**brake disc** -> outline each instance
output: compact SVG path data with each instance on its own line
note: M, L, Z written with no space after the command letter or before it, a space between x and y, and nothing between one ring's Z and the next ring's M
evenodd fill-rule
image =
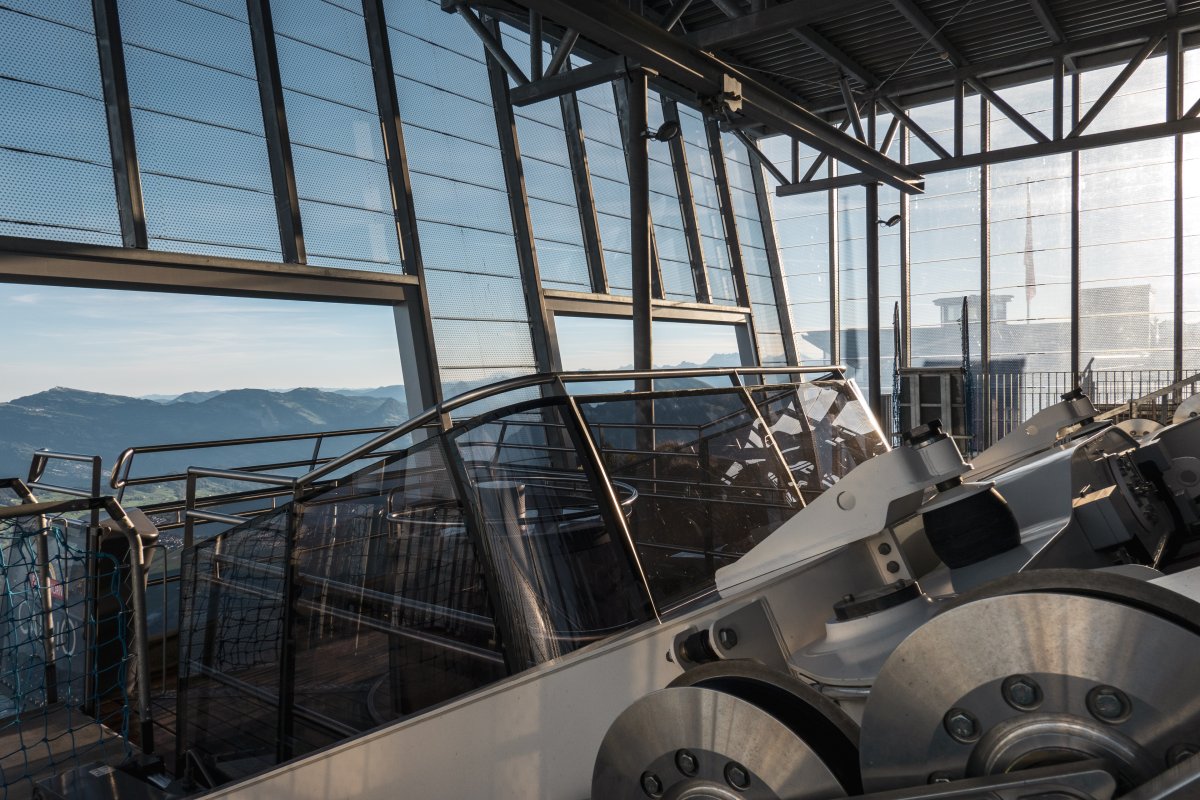
M1009 577L970 594L913 633L888 659L872 689L864 713L860 745L863 782L868 792L1012 772L1026 768L1099 758L1127 790L1200 750L1200 696L1192 689L1200 667L1200 605L1176 593L1126 576L1076 570L1050 570Z
M618 800L656 798L671 800L824 800L858 792L857 725L830 701L791 677L757 664L728 660L690 670L670 686L639 699L621 714L609 729L599 750L593 774L592 797Z

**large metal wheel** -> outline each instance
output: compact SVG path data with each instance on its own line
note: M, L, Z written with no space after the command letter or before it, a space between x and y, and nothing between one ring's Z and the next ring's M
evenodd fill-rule
M1200 674L1200 604L1168 590L1123 575L1075 570L1051 570L1011 576L969 594L907 638L886 662L864 708L861 744L862 779L867 791L882 791L940 781L1008 773L1032 767L1100 758L1125 790L1141 784L1182 759L1200 751L1200 693L1195 692L1195 676Z
M616 719L603 740L593 772L592 797L617 800L660 798L667 800L821 800L846 796L860 787L857 768L857 726L840 709L808 687L783 674L750 662L726 661L691 670L670 686L637 700Z

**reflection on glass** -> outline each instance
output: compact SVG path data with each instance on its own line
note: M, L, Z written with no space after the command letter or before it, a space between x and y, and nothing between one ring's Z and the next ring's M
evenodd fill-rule
M631 485L639 494L628 523L645 573L660 610L710 590L715 570L737 559L797 511L800 501L792 492L790 476L777 451L767 441L762 420L750 409L739 390L691 390L664 395L587 400L580 406L604 460L610 479Z
M493 578L508 618L506 650L517 665L533 666L653 618L633 557L626 547L623 529L605 494L586 473L575 445L579 433L570 429L560 406L545 406L480 424L454 436L454 445L464 463L494 571ZM613 483L623 517L640 502L637 491L626 482Z

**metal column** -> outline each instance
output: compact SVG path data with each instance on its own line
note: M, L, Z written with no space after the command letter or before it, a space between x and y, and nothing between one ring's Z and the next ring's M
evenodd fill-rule
M1071 242L1070 265L1071 287L1070 330L1070 368L1075 382L1080 381L1080 326L1080 215L1079 211L1080 197L1080 153L1074 150L1071 154L1071 199L1070 210ZM1081 84L1079 72L1072 74L1072 97L1071 118L1072 128L1078 123L1080 112L1080 94Z
M721 138L719 127L715 119L706 120L706 130L714 175L716 182L725 238L730 255L731 271L735 289L737 305L752 309L739 239ZM756 366L762 363L754 327L752 312L746 322L747 328L746 334L753 351L753 362ZM747 160L755 158L748 150Z
M980 333L980 380L981 426L983 433L976 446L981 450L990 444L991 421L990 365L991 359L991 274L990 251L990 167L984 164L980 169L980 309L979 313ZM990 110L987 98L980 94L980 152L986 152L990 147Z
M880 284L879 224L879 183L872 182L865 185L866 244L867 264L867 352L868 362L867 377L869 385L868 397L871 410L877 419L882 419L882 396L880 358L880 316L879 312Z
M646 138L648 86L646 73L640 70L633 70L625 80L625 94L627 116L625 128L630 198L632 278L634 370L653 369L652 330L652 265L649 194L648 142Z
M290 263L306 263L306 255L295 175L270 8L268 0L247 0L247 4L270 169L274 194L283 260Z
M393 205L406 273L417 276L420 280L418 298L396 307L396 321L409 411L414 414L441 401L442 393L428 294L423 274L423 265L404 143L383 0L363 0L363 7L390 182ZM408 390L410 384L416 391Z
M121 32L116 0L92 0L93 12L103 93L112 159L120 227L124 247L148 248L148 242L139 167L134 138Z
M530 322L534 357L539 372L558 371L561 367L552 314L547 309L542 291L527 194L520 154L515 115L509 96L508 76L498 60L488 53L486 60L500 146L502 164L508 189L509 204L516 237L518 262L528 318ZM499 24L493 20L483 23L499 41L501 35ZM540 41L534 48L540 51Z
M711 293L704 258L684 138L681 131L670 143L673 168L675 177L697 301L701 303L711 303ZM672 100L664 100L663 107L664 121L679 124L680 119L676 102Z
M777 240L771 202L762 168L753 168L754 189L772 282L775 302L786 358L786 363L791 366L799 366L799 357L795 340L795 333L790 312L788 287Z

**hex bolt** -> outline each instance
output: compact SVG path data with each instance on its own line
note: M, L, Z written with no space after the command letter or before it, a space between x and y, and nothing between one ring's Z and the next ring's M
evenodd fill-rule
M679 771L684 775L689 777L693 776L697 773L699 765L696 756L687 750L681 749L675 754L675 763Z
M731 628L721 628L718 632L718 641L723 649L730 650L736 647L738 643L738 637L736 631Z
M887 572L894 574L900 572L900 564L895 561L889 561L886 565Z
M659 777L653 773L647 771L642 774L640 782L643 790L646 795L652 798L658 798L662 796L663 789L663 785Z
M1040 687L1034 679L1024 675L1014 675L1006 679L1003 684L1003 694L1007 703L1018 710L1029 711L1040 705L1042 701L1042 693Z
M960 708L952 708L945 716L943 722L945 730L952 738L961 743L970 743L979 738L980 731L978 720L970 712Z
M1200 748L1193 744L1189 743L1180 743L1169 748L1166 754L1166 762L1168 767L1178 764L1200 752Z
M1110 686L1098 686L1091 690L1087 696L1086 703L1089 710L1097 719L1107 723L1118 723L1128 717L1131 710L1130 702L1125 694L1118 689Z
M892 547L889 543L885 542L879 544L877 549L880 554L886 556L890 554L892 550Z
M748 789L750 785L750 778L748 770L741 765L735 762L730 762L725 766L724 773L725 779L730 786L740 791Z

